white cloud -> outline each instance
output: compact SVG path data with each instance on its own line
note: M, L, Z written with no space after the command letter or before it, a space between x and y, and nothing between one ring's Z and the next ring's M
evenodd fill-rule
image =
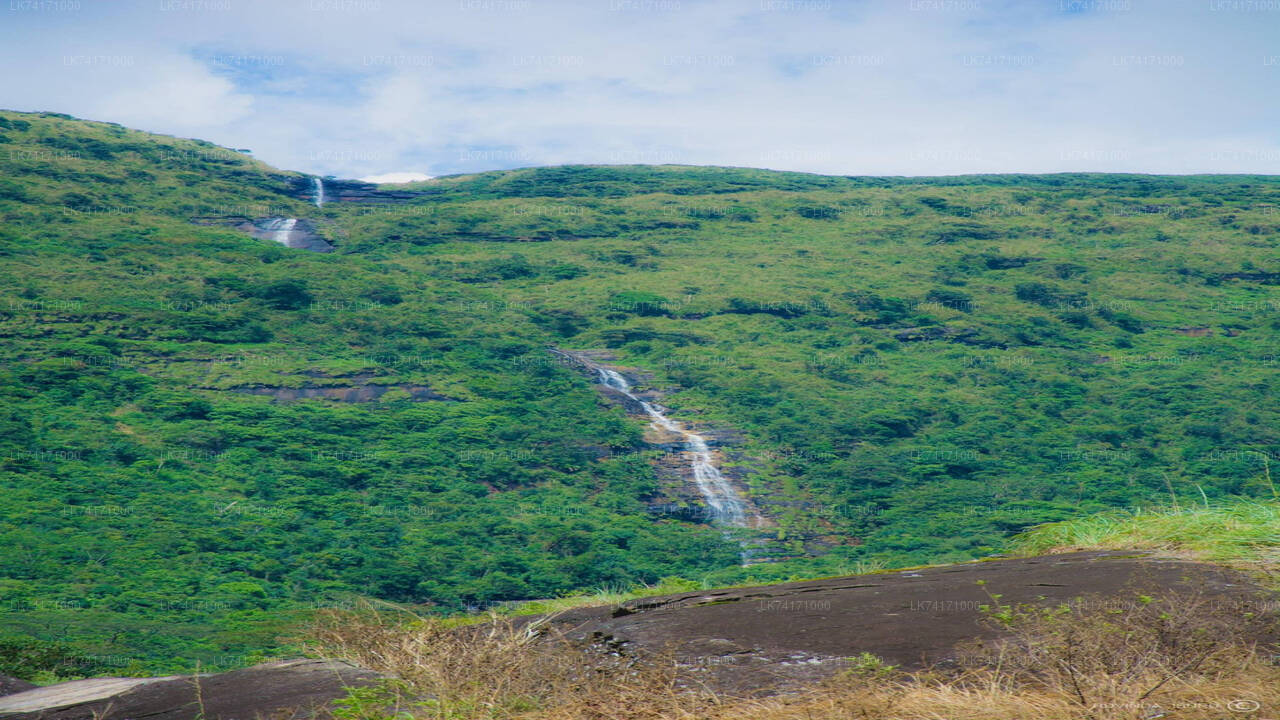
M1271 91L1280 73L1269 29L1280 13L1216 11L1200 0L1028 4L993 0L970 4L897 1L764 3L715 0L654 3L554 2L419 3L384 0L369 3L233 4L212 12L156 12L151 2L120 3L105 15L21 17L0 32L0 59L26 72L0 75L0 97L22 109L54 109L164 132L187 132L227 145L252 148L258 157L283 167L314 173L360 177L409 166L440 173L555 163L662 162L755 166L844 174L931 174L1079 170L1156 172L1275 171L1280 97ZM65 53L119 53L112 38L129 38L137 66L84 72L57 64ZM191 59L200 51L249 60L213 70Z
M423 173L413 172L392 172L383 174L366 176L359 178L361 181L380 184L399 184L423 181L431 179L432 176Z
M174 58L161 63L150 64L99 89L94 93L89 118L105 119L144 129L159 128L175 132L189 132L223 128L251 114L254 105L252 96L237 91L230 80L215 76L190 58Z

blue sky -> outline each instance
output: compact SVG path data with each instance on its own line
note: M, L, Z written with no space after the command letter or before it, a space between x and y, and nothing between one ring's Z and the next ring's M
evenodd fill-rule
M749 166L840 174L934 175L979 172L1125 171L1148 172L1280 172L1280 0L843 0L145 0L0 0L0 108L55 111L244 148L280 168L350 177L397 173L440 174L560 163L675 163Z

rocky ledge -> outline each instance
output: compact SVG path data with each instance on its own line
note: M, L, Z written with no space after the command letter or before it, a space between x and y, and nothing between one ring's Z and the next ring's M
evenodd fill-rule
M67 682L0 697L0 716L6 720L125 720L144 717L151 720L242 720L259 717L277 720L298 720L318 716L333 700L346 696L348 687L371 684L379 678L377 674L342 662L319 660L294 660L266 664L220 674L147 678L99 678Z
M993 560L766 586L698 591L634 600L619 605L577 609L549 618L569 639L637 658L673 651L688 680L733 693L771 692L827 677L849 666L847 660L867 652L891 664L911 669L964 663L963 646L974 639L989 640L1001 636L983 609L995 603L1053 606L1082 602L1135 602L1139 594L1158 595L1170 592L1198 595L1245 614L1277 606L1276 598L1244 574L1215 565L1116 552L1082 552L1026 558ZM1255 637L1260 645L1275 647L1277 636Z

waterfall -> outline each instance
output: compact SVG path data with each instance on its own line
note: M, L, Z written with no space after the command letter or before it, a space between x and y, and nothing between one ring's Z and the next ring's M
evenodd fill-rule
M321 178L317 176L313 178L313 195L314 203L318 208L322 206L325 200L324 187Z
M272 220L266 225L265 229L271 232L271 239L280 244L288 247L291 239L291 235L298 221L296 218L277 218Z
M622 375L610 369L596 366L595 370L599 373L602 384L621 392L641 406L650 417L654 425L683 436L691 458L691 466L695 482L709 508L713 522L727 527L738 528L748 527L745 503L732 486L714 465L710 451L704 438L668 418L662 407L642 400L632 393L630 385Z

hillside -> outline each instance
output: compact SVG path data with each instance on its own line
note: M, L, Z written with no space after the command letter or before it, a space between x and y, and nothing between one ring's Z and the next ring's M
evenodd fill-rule
M52 114L0 113L0 321L4 342L0 548L7 656L18 666L72 674L239 666L274 650L280 630L317 607L346 605L359 595L447 610L683 576L712 583L780 580L872 566L967 560L1002 551L1011 533L1085 512L1167 501L1273 497L1266 462L1276 450L1275 363L1280 187L1276 177L1094 175L843 178L744 169L649 166L540 168L444 178L389 191L350 187L319 208L309 202L310 178L270 168L237 151ZM777 562L738 567L739 546L691 512L698 499L663 448L644 442L644 422L629 416L547 348L604 351L631 380L660 395L674 417L716 438L721 467L766 519L754 538ZM285 248L239 229L264 218L299 218L335 248L326 255Z

